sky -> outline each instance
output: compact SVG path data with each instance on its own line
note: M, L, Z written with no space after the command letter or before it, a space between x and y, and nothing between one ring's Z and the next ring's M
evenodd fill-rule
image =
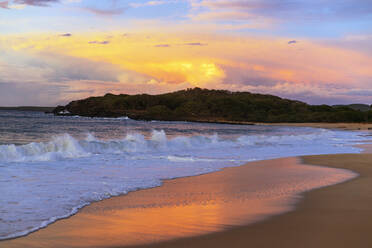
M196 87L270 94L314 104L340 104L359 103L372 104L372 0L153 0L0 0L0 106L22 106L27 105L52 106L83 98L111 93L137 94L142 93L156 94Z

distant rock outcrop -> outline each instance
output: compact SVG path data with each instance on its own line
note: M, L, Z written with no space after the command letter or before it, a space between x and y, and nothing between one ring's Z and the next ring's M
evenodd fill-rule
M74 101L65 106L59 106L52 112L57 115L75 115L91 117L116 117L127 116L133 119L175 121L190 121L211 122L232 123L265 122L271 123L278 122L367 122L372 121L372 111L363 111L355 110L347 106L332 107L327 105L309 105L303 102L290 100L270 95L254 94L247 92L232 92L224 90L211 90L195 88L165 94L155 95L140 94L138 95L122 95L107 94L101 97L92 97L82 100Z

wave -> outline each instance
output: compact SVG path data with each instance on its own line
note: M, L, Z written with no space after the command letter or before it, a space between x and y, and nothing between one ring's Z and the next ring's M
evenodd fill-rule
M90 133L87 134L85 139L79 140L68 134L63 134L58 136L54 136L49 142L32 143L18 146L13 144L0 146L0 162L25 162L48 161L55 161L78 158L87 157L99 154L119 154L129 157L142 153L173 152L188 150L188 151L197 150L208 148L208 149L230 147L247 147L251 146L258 147L266 146L299 145L313 144L322 140L328 137L332 140L332 132L327 130L322 130L316 133L296 135L243 135L233 139L225 139L216 134L209 136L180 136L168 138L163 130L158 131L154 130L149 138L140 133L133 133L127 134L123 139L109 140L100 140ZM178 156L174 156L167 159L174 161L193 161L194 158ZM335 142L339 143L340 139L334 139Z
M131 154L183 149L188 148L190 149L217 144L219 139L217 135L211 136L198 136L190 137L180 136L169 140L163 130L161 131L153 131L150 138L146 139L144 135L139 133L135 133L127 134L123 139L113 140L99 140L92 134L88 133L85 139L79 140L67 134L55 136L48 142L32 143L18 146L13 144L0 146L0 162L51 161L87 157L99 154L120 154L127 155Z
M0 146L0 161L9 162L39 161L45 161L58 160L68 158L76 158L86 156L89 154L83 149L78 140L67 134L62 135L53 137L51 141L44 143L45 142L36 143L34 142L29 144L18 146L13 144L9 145L4 145Z
M127 116L115 117L91 117L76 115L56 115L55 118L65 118L69 119L73 118L78 119L89 119L98 120L134 120Z

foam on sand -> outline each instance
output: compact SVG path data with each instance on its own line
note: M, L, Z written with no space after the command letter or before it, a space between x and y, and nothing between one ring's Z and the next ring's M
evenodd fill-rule
M41 242L48 240L48 245L55 248L74 247L119 247L155 243L175 239L201 235L253 223L272 216L292 210L303 192L314 189L342 182L354 178L356 174L346 170L304 165L296 158L285 158L276 160L253 162L241 167L229 168L219 172L195 177L182 178L165 182L162 187L146 190L92 204L68 220L58 223L27 237L4 243L4 247L39 247Z

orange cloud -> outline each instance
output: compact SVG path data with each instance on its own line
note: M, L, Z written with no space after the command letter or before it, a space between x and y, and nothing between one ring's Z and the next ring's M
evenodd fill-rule
M372 78L372 58L358 52L302 40L294 44L287 44L291 39L281 39L266 37L240 37L224 35L203 34L157 33L134 33L124 35L120 32L104 33L74 34L67 36L52 34L35 35L20 37L9 36L0 38L0 44L26 54L32 54L36 56L43 53L64 55L74 58L78 58L119 68L123 71L117 75L118 82L127 85L132 82L133 87L139 84L138 93L154 88L162 92L180 87L193 86L239 90L267 91L271 89L269 93L282 92L293 92L293 87L299 88L296 93L304 91L325 96L331 92L326 89L332 85L334 91L338 87L346 91L352 86L358 89L369 86ZM127 77L129 71L138 76ZM204 44L190 46L184 44ZM159 44L168 44L160 47Z

